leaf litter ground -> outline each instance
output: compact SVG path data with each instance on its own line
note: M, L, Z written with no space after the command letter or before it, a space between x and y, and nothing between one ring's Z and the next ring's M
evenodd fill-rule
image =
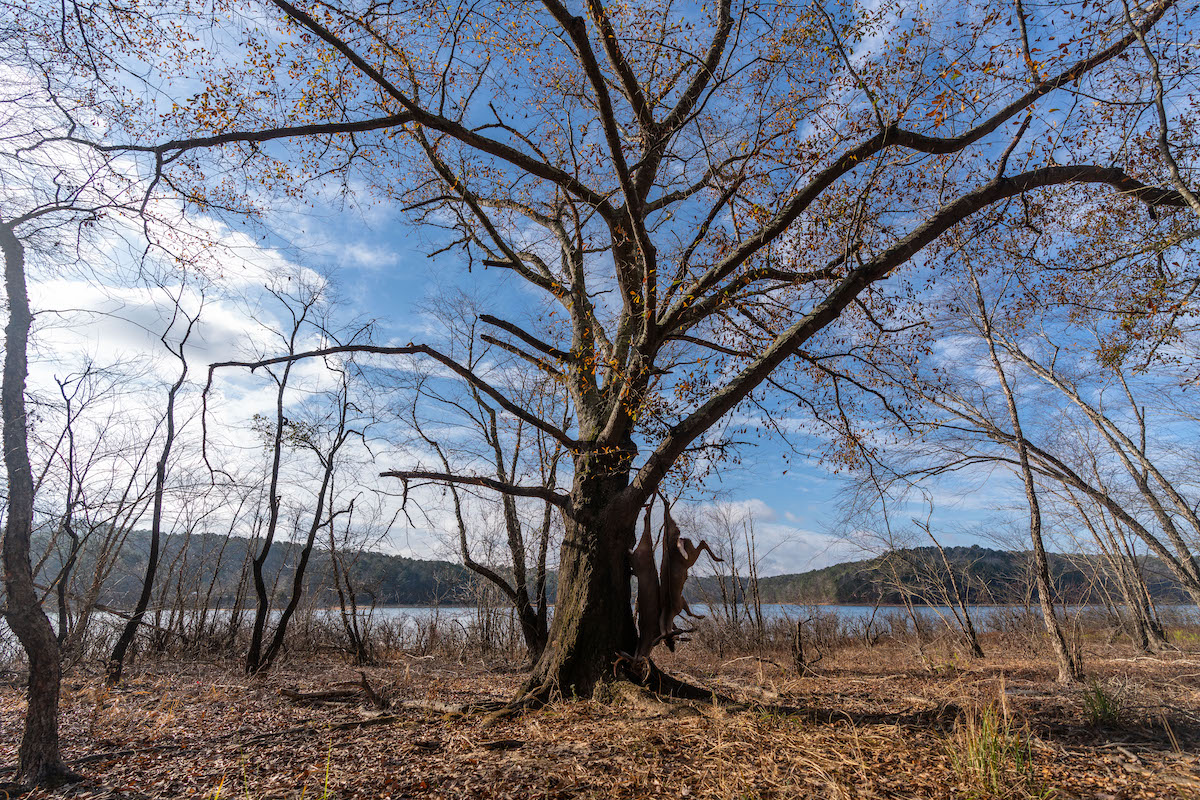
M942 657L896 645L844 649L824 660L820 674L799 678L777 654L723 659L693 652L663 659L664 668L744 702L745 708L666 702L633 691L610 701L564 701L488 725L480 715L452 716L441 712L454 704L513 697L523 678L519 670L486 667L500 659L396 656L388 665L359 670L336 660L292 661L266 678L245 678L230 664L162 661L143 665L118 689L105 689L99 675L74 672L63 687L63 739L66 758L88 779L80 784L27 797L122 798L387 798L427 797L552 798L942 798L1049 797L1106 800L1200 797L1200 656L1184 652L1147 659L1111 646L1087 653L1094 686L1062 690L1043 660L1007 654L967 662L947 647ZM995 787L964 768L958 726L974 709L1002 709L1006 723L1027 750L1028 762ZM14 763L24 699L16 675L0 689L0 767ZM1117 711L1101 722L1087 709L1096 685Z

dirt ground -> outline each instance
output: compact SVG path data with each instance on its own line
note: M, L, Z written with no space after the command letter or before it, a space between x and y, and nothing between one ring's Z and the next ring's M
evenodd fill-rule
M720 656L687 650L659 661L667 670L744 702L745 706L666 702L632 691L601 700L568 700L490 725L478 714L456 717L421 707L512 697L522 680L520 671L500 658L394 655L386 665L359 670L335 658L309 662L293 659L267 678L245 678L234 665L160 662L136 668L119 689L105 690L98 674L72 672L64 685L62 737L67 760L87 778L54 796L82 798L390 798L427 797L565 798L908 798L1200 798L1200 653L1187 649L1151 659L1108 645L1088 648L1085 665L1094 684L1068 689L1058 688L1044 658L1003 651L1000 642L984 640L989 657L970 661L947 645L919 651L899 644L844 648L822 660L816 674L800 678L784 654ZM0 770L14 764L23 708L18 675L0 687Z

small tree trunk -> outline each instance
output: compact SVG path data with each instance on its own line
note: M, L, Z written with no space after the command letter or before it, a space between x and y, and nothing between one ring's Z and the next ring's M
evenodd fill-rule
M327 522L324 516L324 509L330 493L337 452L344 440L342 437L325 460L322 480L312 521L298 562L293 572L291 594L288 602L281 614L270 642L258 665L257 671L263 673L269 670L282 649L289 622L299 605L303 592L307 569L320 527ZM333 519L329 518L328 523L332 528Z
M71 630L70 606L67 601L72 573L77 561L81 545L79 534L75 532L71 518L72 511L69 503L67 512L61 527L70 540L70 551L56 581L58 614L58 630L56 639L61 649L69 635Z
M1042 531L1042 518L1036 484L1030 464L1027 442L1024 437L1014 393L997 352L993 331L977 276L972 270L971 277L975 292L977 308L993 366L1003 392L1012 427L1013 442L1017 455L1029 510L1029 526L1034 555L1034 573L1044 624L1056 656L1058 667L1058 682L1073 683L1082 680L1082 668L1070 651L1053 607L1052 587Z
M275 421L272 438L272 462L268 492L268 518L265 535L260 550L251 562L254 588L257 601L250 642L245 663L246 674L253 674L262 668L262 650L267 621L270 613L270 598L266 584L264 571L274 540L280 516L282 498L278 494L285 424L284 407L285 394L293 362L287 362L277 384ZM294 350L295 330L289 350Z
M149 605L157 574L162 532L163 507L168 467L176 433L175 420L175 409L176 399L187 377L188 364L184 355L184 349L196 320L191 318L175 355L181 363L180 374L168 391L165 415L166 427L162 451L156 466L149 549L142 587L135 609L121 633L114 647L107 666L107 680L109 684L117 684L121 679L126 656ZM163 338L164 344L168 334L164 332Z
M34 485L29 459L24 394L27 371L27 349L31 318L25 279L23 246L10 226L0 223L0 248L4 255L9 317L5 331L5 355L0 400L4 457L8 483L8 505L2 553L6 598L5 618L27 654L29 670L25 724L18 752L17 780L34 784L51 784L73 777L61 760L58 731L61 672L60 649L52 625L42 609L34 586L30 553L33 521Z
M1083 676L1081 667L1070 651L1063 631L1053 607L1053 591L1049 573L1048 560L1041 533L1041 517L1034 498L1031 505L1031 537L1034 548L1034 563L1036 583L1044 624L1056 657L1059 671L1058 678L1059 683L1074 683L1082 680ZM1027 487L1027 494L1034 497L1032 488Z
M531 664L537 664L545 649L548 638L548 627L545 615L539 615L530 603L517 608L518 618L521 626L523 638L525 643Z
M955 575L954 570L940 542L933 535L927 528L927 533L933 541L941 557L943 564L946 568L954 603L957 609L956 617L958 618L967 643L971 650L973 657L980 658L985 657L968 606L964 589L959 583Z

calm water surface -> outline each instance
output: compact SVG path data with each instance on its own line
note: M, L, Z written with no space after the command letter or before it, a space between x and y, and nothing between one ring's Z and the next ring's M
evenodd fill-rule
M768 620L802 620L812 617L832 615L847 621L881 620L894 614L908 615L906 609L898 605L828 605L762 604L763 617ZM415 620L444 619L471 619L478 611L473 607L449 606L385 606L376 608L373 612L377 618L406 618ZM1002 605L969 605L968 610L976 624L984 624L1002 616L1025 612L1024 606ZM1200 607L1184 605L1159 606L1160 613L1200 622ZM915 606L917 615L934 620L941 618L953 619L953 610L946 606ZM704 603L692 603L691 608L698 614L722 616L723 612L720 608L711 609ZM1071 605L1064 608L1069 613L1094 610L1103 613L1104 606ZM1034 614L1041 613L1037 605L1029 609Z
M903 606L763 604L761 608L766 621L784 620L789 622L819 618L836 617L843 623L860 624L874 623L885 626L888 619L898 615L907 619L908 613ZM361 617L370 616L374 621L398 623L402 626L441 622L469 626L481 612L474 606L381 606L373 609L359 609ZM1003 605L973 605L968 607L975 625L982 630L998 627L1004 618L1023 615L1027 611L1023 606ZM1160 616L1169 624L1191 623L1200 625L1200 607L1192 605L1164 605L1159 607ZM955 625L953 609L945 606L915 606L915 613L936 625L945 620L948 624ZM123 627L125 620L111 615L98 613L92 618L95 624ZM726 613L720 608L709 608L706 604L696 603L690 607L698 614L722 618ZM1073 606L1057 607L1071 614L1087 611L1105 612L1104 606ZM0 616L0 644L13 645L10 631ZM512 610L492 609L492 619L508 617ZM322 609L317 613L336 620L338 608ZM227 614L225 610L209 611L209 619ZM56 624L57 614L48 611L52 624ZM1036 604L1028 612L1036 615L1040 613ZM199 613L186 612L192 622ZM153 623L153 614L147 614L147 621ZM252 610L247 613L246 620L252 619Z

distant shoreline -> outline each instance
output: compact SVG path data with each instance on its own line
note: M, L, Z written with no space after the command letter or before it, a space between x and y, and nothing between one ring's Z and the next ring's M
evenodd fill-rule
M784 606L797 607L875 609L906 609L903 604L891 604L816 602L762 602L761 607L779 607ZM358 610L421 610L443 609L448 610L473 610L477 606L462 604L384 604L370 605L358 604ZM1020 603L966 603L968 609L989 609L1012 608L1040 611L1036 602L1028 605ZM1071 609L1086 608L1104 609L1108 607L1100 603L1072 603L1064 604L1056 603L1054 607ZM1155 607L1184 608L1200 609L1195 603L1161 601ZM915 608L953 608L949 605L922 603L915 602L911 605ZM324 606L314 610L327 611L341 611L341 606ZM705 608L719 608L719 605L696 602L690 605ZM506 609L508 606L496 606L493 610ZM556 604L549 604L548 608L553 610Z

